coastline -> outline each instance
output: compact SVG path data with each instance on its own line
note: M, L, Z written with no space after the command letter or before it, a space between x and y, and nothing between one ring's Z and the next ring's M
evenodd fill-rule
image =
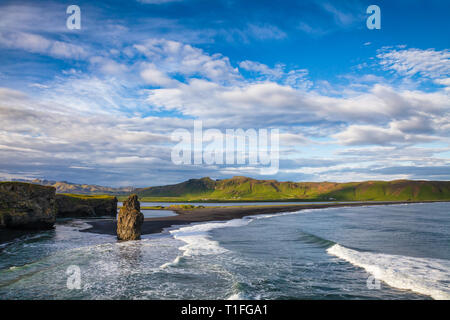
M164 229L178 225L183 225L200 222L223 221L242 218L246 216L254 215L283 213L309 209L319 209L339 207L372 206L383 205L406 204L411 204L437 202L448 202L446 201L388 201L384 202L333 203L321 204L310 204L274 205L219 207L210 207L190 209L178 209L172 210L178 214L174 216L165 217L145 218L142 227L142 235L161 233ZM109 220L93 221L86 221L86 223L91 225L92 227L80 231L102 234L116 235L116 219Z

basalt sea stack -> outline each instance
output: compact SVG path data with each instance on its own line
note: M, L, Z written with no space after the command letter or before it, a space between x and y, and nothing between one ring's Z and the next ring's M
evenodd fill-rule
M120 210L118 215L117 224L117 238L120 240L139 240L141 236L141 227L144 220L144 216L140 211L140 204L137 195L131 195L127 200L123 202L123 206Z

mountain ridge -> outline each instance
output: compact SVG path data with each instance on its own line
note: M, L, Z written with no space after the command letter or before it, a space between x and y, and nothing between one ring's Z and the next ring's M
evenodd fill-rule
M229 179L214 180L207 177L199 179L191 179L181 183L166 186L139 188L133 191L143 198L176 198L180 200L218 201L222 200L231 201L240 201L321 200L372 201L395 200L401 201L430 200L450 200L450 181L403 180L350 182L343 183L331 182L294 182L290 181L282 182L275 180L259 180L241 176L237 176Z
M15 179L11 181L30 183L47 186L51 186L55 188L57 193L85 194L86 195L92 194L93 195L124 195L132 192L136 189L133 187L118 187L118 188L102 186L98 185L82 184L73 183L65 181L58 181L42 179Z
M300 182L269 180L259 180L242 176L236 176L232 178L216 180L206 177L198 179L191 179L175 184L142 188L124 187L115 188L84 184L77 184L64 181L54 181L39 179L25 181L32 183L55 187L57 193L81 194L126 196L135 192L140 198L149 201L326 201L330 200L347 201L411 201L434 200L450 200L450 181L404 180L381 181L377 180L339 183L335 182Z

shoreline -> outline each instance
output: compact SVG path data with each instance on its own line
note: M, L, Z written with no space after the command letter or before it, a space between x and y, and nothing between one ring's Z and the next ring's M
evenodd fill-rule
M318 204L313 204L271 205L220 207L210 207L190 209L173 209L178 214L175 216L149 218L145 218L142 227L142 235L161 233L164 229L179 225L185 225L200 222L225 221L235 219L239 219L248 216L264 214L272 214L296 211L310 209L318 209L344 207L372 206L383 205L408 204L442 202L444 201L418 201L414 202L408 201L385 201L381 202L336 203ZM116 219L93 221L87 221L85 222L93 227L80 230L80 232L88 232L102 234L116 235Z

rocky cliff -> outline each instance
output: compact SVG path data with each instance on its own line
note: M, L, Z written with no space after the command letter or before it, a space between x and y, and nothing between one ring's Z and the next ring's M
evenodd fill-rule
M119 240L139 240L141 236L141 227L143 223L144 219L143 215L140 211L140 204L137 195L131 195L125 202L124 200L123 206L120 210L117 221L117 236Z
M81 217L116 216L117 212L117 198L113 196L97 196L77 195L57 194L56 197L57 217Z
M52 228L56 217L55 192L55 188L26 183L14 182L0 182L0 228L29 229L47 229Z

